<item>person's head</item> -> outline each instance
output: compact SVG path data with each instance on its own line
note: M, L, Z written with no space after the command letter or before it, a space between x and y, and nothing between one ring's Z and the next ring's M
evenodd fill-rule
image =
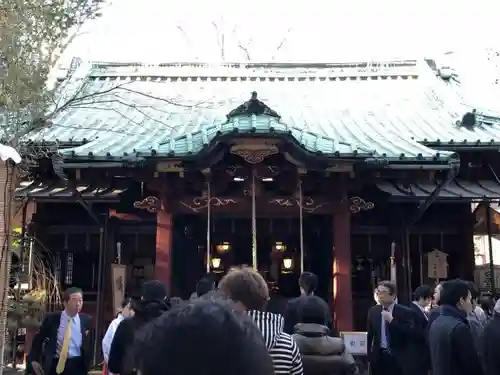
M120 314L125 318L133 316L135 313L135 306L133 300L130 298L126 298L122 301L121 305Z
M315 292L317 287L318 281L318 276L311 272L304 272L300 275L299 280L299 284L301 295L313 295Z
M145 326L137 336L134 347L132 368L136 368L141 375L155 375L165 373L172 375L190 375L194 374L209 375L274 375L274 367L261 334L252 321L246 315L233 311L231 302L198 299L173 308L168 312ZM195 360L186 360L186 353Z
M442 283L440 295L440 305L453 306L466 313L472 312L471 293L468 285L466 281L459 280L453 280Z
M480 295L480 291L472 281L466 281L467 284L471 293L471 298L472 306L474 309L477 305Z
M377 288L375 288L373 292L373 298L375 302L377 305L381 303L380 302L377 294Z
M220 281L218 286L221 293L239 305L239 307L248 310L265 310L269 299L269 292L267 284L262 275L255 270L249 267L244 266L231 269Z
M316 296L302 296L297 299L297 315L299 323L305 323L314 324L327 325L329 320L330 312L329 308L325 301L320 298Z
M395 303L396 295L397 289L396 291L396 286L393 282L389 281L382 281L377 284L376 294L380 304L385 307L387 307Z
M198 281L196 285L196 293L197 297L201 297L215 288L215 283L213 279L209 276L205 276Z
M414 300L417 304L423 308L429 306L432 301L433 295L433 290L427 285L422 285L418 287L417 287L414 292Z
M435 286L433 298L433 302L437 305L441 304L440 303L440 298L442 287L442 283L439 283Z
M146 281L143 285L142 298L143 303L154 302L164 303L168 296L168 290L166 284L163 283L157 280Z
M63 303L66 313L70 316L74 316L78 314L81 310L83 305L83 293L81 289L74 287L70 287L64 291L63 296Z

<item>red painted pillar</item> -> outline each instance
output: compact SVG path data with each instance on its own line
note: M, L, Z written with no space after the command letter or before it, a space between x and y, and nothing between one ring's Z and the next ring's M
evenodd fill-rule
M346 196L342 201L337 202L335 209L333 223L334 244L333 253L333 293L334 317L335 327L337 331L353 331L353 313L352 298L351 275L351 249L350 245L351 233L351 214L349 208L349 201Z
M163 201L162 207L157 214L156 241L155 278L167 284L170 291L172 288L172 237L173 223L172 216L168 210L168 206L164 199Z

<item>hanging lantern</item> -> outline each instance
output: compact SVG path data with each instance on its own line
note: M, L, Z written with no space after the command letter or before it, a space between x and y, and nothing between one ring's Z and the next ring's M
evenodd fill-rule
M216 246L216 250L218 254L225 254L230 251L231 247L230 243L228 242L223 242L217 245Z
M293 272L293 268L294 264L293 259L292 257L284 257L282 261L282 273L286 274L291 273Z
M286 244L283 244L285 243L279 241L275 243L274 248L275 251L281 253L285 252L287 248Z
M218 273L223 272L221 258L217 257L212 257L210 261L213 272Z

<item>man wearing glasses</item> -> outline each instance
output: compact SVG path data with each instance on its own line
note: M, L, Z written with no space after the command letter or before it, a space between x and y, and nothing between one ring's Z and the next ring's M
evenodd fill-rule
M420 359L412 357L412 349L410 345L413 326L414 326L413 313L409 308L396 303L396 288L395 284L389 281L381 281L378 285L376 291L377 300L379 304L370 309L368 315L368 357L372 375L410 375L415 368L414 363Z

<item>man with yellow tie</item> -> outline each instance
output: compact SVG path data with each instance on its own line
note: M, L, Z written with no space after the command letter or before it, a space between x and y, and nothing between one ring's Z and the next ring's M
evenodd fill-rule
M78 288L70 288L65 291L63 296L64 310L60 312L50 313L46 315L38 333L34 338L28 358L27 372L37 375L86 375L89 369L91 357L89 331L91 327L91 317L80 313L83 303L82 291Z

